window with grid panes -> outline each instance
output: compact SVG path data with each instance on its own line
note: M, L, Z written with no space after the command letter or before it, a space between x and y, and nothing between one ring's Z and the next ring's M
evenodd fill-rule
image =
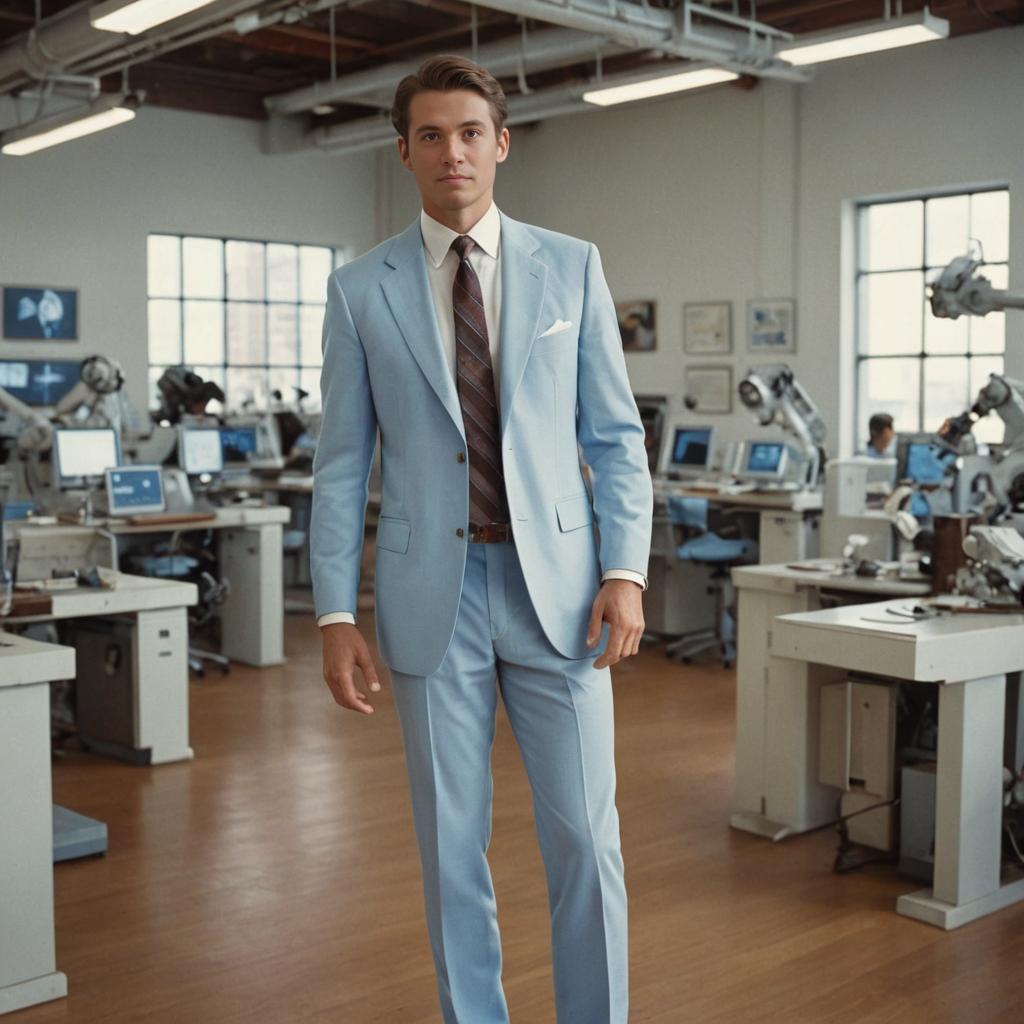
M936 431L945 419L967 410L991 373L1002 373L1005 342L1005 314L998 312L982 317L962 316L956 320L933 317L925 288L954 257L966 254L974 242L980 243L985 263L980 270L998 288L1008 287L1009 192L1005 188L967 193L862 204L857 210L857 367L856 437L858 448L867 443L867 423L872 414L885 411L893 415L897 432ZM1002 439L1003 425L997 416L989 416L974 428L977 439L996 443Z
M321 334L326 298L326 281L332 269L343 262L342 251L323 246L162 234L148 236L148 334L150 407L158 405L156 382L168 366L185 364L206 379L215 381L225 392L227 410L235 411L252 402L256 409L267 409L272 391L279 390L285 402L294 402L297 386L310 393L304 407L314 410L320 402Z

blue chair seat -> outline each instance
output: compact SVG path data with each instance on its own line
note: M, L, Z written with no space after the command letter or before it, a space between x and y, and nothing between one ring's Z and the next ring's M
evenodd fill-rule
M722 538L713 532L707 532L680 545L677 551L677 556L680 560L707 563L728 563L745 558L750 550L749 542L741 538L731 539Z
M142 561L143 572L148 576L163 578L179 579L187 576L198 568L199 564L198 560L192 556L176 554L176 555L153 556L147 557Z

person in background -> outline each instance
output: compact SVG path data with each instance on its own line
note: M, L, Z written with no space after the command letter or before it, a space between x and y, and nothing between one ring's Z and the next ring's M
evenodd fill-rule
M893 458L896 454L896 437L892 415L885 413L877 413L871 416L868 426L869 432L869 444L859 453L874 458Z

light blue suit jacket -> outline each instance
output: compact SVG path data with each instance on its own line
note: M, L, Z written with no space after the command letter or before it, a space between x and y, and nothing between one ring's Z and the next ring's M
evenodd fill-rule
M410 227L332 274L328 284L322 381L323 415L315 461L311 537L311 566L317 615L356 608L369 475L378 427L382 446L382 494L376 553L376 618L379 649L387 665L405 674L427 676L439 667L452 639L460 598L468 541L468 461L458 459L467 449L457 388L443 349L427 276L419 219ZM500 405L503 465L514 538L530 597L548 640L567 658L587 657L586 626L602 572L615 568L647 573L651 526L652 492L642 426L628 381L616 316L596 247L578 239L515 221L501 214ZM593 495L589 492L579 465L577 442L593 474ZM570 329L539 338L557 319L572 322Z

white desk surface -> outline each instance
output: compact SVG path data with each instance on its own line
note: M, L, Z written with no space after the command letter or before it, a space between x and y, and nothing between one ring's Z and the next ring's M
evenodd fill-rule
M122 519L108 518L97 518L90 524L57 524L41 525L25 520L14 520L6 524L9 534L14 537L28 531L44 531L49 535L68 535L85 532L91 533L100 528L114 534L130 534L187 531L284 524L290 521L291 511L287 506L275 505L252 506L234 505L215 509L214 519L174 523L133 525Z
M265 477L255 476L230 478L225 481L225 488L232 490L275 492L312 493L314 478L312 474L305 475L284 473L277 477Z
M773 627L772 655L781 657L851 669L908 680L952 683L1024 670L1024 614L963 614L943 613L937 617L915 621L890 614L887 609L906 609L916 602L911 598L778 616Z
M777 490L749 491L738 493L721 492L711 488L697 488L686 482L657 478L654 482L655 492L661 495L675 495L686 497L702 498L719 505L769 510L820 511L823 506L823 498L821 490L781 491Z
M70 647L41 642L0 630L0 689L23 685L29 685L57 679L71 678L75 677L75 650Z
M922 596L930 593L930 583L926 581L908 581L889 576L871 578L842 574L838 568L840 561L833 559L811 559L789 564L758 565L737 567L732 570L732 578L736 587L781 593L794 593L799 589L818 588L868 594L888 594L896 596ZM793 568L794 564L809 568Z
M188 582L150 578L101 570L104 575L116 577L116 586L112 589L78 587L73 590L51 591L52 609L46 614L9 617L2 621L22 623L70 618L109 615L195 605L199 599L196 585Z

